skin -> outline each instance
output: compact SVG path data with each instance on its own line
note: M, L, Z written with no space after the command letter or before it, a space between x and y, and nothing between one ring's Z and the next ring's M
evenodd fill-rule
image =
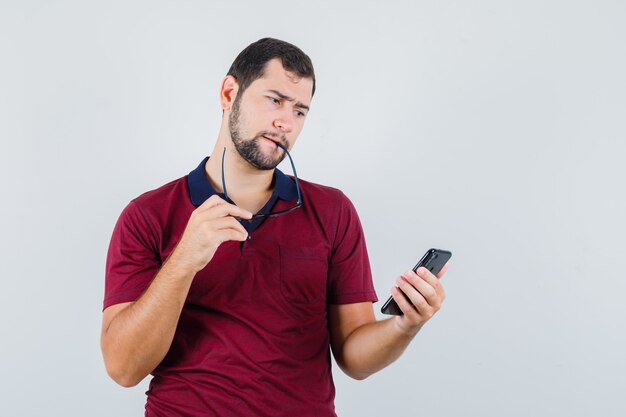
M215 195L194 210L179 242L145 292L134 302L112 305L103 311L101 346L107 371L116 382L125 387L135 386L162 361L170 347L185 300L194 277L212 258L220 244L226 241L245 241L248 234L235 217L248 219L265 205L272 192L273 169L260 169L241 157L233 143L231 132L235 132L241 141L257 140L259 153L267 164L276 166L285 153L271 141L280 140L289 150L293 147L303 127L312 97L312 80L298 77L284 69L278 59L267 63L263 77L252 82L239 98L239 85L231 75L224 78L220 91L220 101L224 114L218 137L212 155L220 155L226 147L225 174L230 197L237 205L230 204ZM405 315L376 322L372 302L329 306L328 315L332 350L338 364L346 374L356 379L363 379L385 367L397 359L426 322L440 309L445 293L439 279L447 269L447 264L437 277L424 268L407 272L398 278L391 293ZM210 157L205 167L209 181L217 191L222 192L221 175L221 158ZM408 296L413 305L409 304L401 294L400 289ZM237 117L230 117L235 109ZM263 135L273 140L261 139Z

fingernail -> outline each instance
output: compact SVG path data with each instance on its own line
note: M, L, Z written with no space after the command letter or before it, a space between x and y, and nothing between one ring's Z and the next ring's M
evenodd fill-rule
M403 281L402 278L398 277L396 280L396 282L397 286L401 285Z

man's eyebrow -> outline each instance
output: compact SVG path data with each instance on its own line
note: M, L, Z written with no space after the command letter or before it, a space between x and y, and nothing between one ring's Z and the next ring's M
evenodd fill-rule
M268 90L268 92L270 92L276 95L280 98L284 100L291 101L295 101L295 99L286 95L285 95L278 91L274 90ZM300 102L296 102L294 107L298 107L303 109L310 110L309 106L306 105Z

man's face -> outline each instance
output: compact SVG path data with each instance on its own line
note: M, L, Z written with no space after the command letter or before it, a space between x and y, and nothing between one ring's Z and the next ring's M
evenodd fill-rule
M257 168L263 170L272 170L285 158L285 152L274 143L279 142L288 149L291 149L304 125L304 121L310 105L313 80L308 78L298 78L292 73L285 71L279 59L273 59L266 64L264 75L250 84L243 94L239 93L234 101L229 118L229 130L235 147L242 158Z

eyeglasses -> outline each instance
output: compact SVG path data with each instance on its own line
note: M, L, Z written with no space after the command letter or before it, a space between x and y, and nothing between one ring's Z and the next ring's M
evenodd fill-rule
M270 217L274 217L289 213L293 211L302 206L302 198L297 175L296 169L292 159L288 151L285 146L278 142L275 142L277 146L283 149L283 150L289 158L294 176L298 199L296 205L292 207L287 209L269 213L263 214L253 214L250 220L254 220L259 218ZM224 159L226 151L226 147L224 147L222 158L222 183L224 194L224 199L233 204L235 203L229 198L227 194L227 190L225 182L224 167Z

